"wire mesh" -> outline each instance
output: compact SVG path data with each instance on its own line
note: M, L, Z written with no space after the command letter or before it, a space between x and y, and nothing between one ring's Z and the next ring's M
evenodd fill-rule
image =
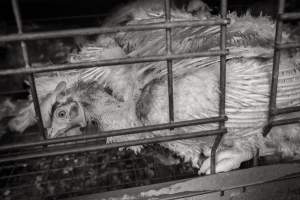
M120 152L115 148L136 145L144 145L175 140L218 135L222 135L227 132L223 122L228 119L225 115L225 57L228 53L225 46L226 36L226 25L230 22L226 17L226 1L222 0L222 15L221 19L212 20L171 22L170 5L170 0L165 0L165 22L156 24L122 26L118 27L92 28L52 31L37 33L23 33L21 16L17 0L12 0L13 9L18 27L18 34L0 36L0 42L20 42L25 68L1 70L0 75L28 74L30 78L30 84L32 91L35 108L39 122L40 132L44 133L43 123L36 91L36 86L34 80L34 73L48 72L72 69L80 69L92 67L113 66L125 64L160 61L166 61L168 70L169 123L150 126L133 128L72 137L13 144L0 146L1 182L1 195L6 199L26 199L30 197L34 199L44 199L71 196L95 191L99 192L109 190L137 186L182 178L191 177L198 173L189 164L173 165L169 167L162 166L153 156L133 155L133 152L124 151ZM106 60L85 63L52 65L31 68L28 53L25 41L63 37L69 37L81 35L89 35L122 31L137 31L165 29L166 33L166 55ZM201 57L202 56L221 56L221 71L222 71L220 87L221 92L220 111L220 116L204 119L174 122L172 60ZM221 25L221 49L216 51L179 54L173 54L172 49L171 28L206 26ZM103 144L103 139L109 136L129 134L166 129L171 129L182 127L217 122L221 123L219 129L215 130L196 132L188 134L159 137L140 140L107 144ZM222 136L218 136L212 152L214 156ZM214 172L215 164L213 155L212 173Z
M170 22L170 0L165 0L166 22L152 25L136 25L117 27L76 29L72 30L63 30L39 33L22 33L22 25L17 0L12 0L18 26L19 33L4 36L0 36L0 42L20 41L22 47L26 68L1 70L0 75L29 74L33 97L40 124L40 130L43 130L39 104L36 92L33 73L37 73L61 70L108 66L114 67L120 64L125 64L160 61L167 61L168 77L169 116L170 123L129 129L103 132L99 134L95 134L54 139L0 146L0 188L3 199L25 199L29 197L38 199L42 198L47 199L70 196L98 191L97 192L130 187L195 176L195 170L188 164L178 166L166 167L161 165L152 156L136 155L132 152L124 151L121 156L115 148L142 144L146 145L152 143L206 136L216 136L211 155L211 172L215 174L215 159L216 151L223 136L227 131L225 125L226 118L225 111L226 57L228 53L226 49L226 25L230 22L227 18L227 0L221 0L221 18L216 20L174 22ZM116 59L85 63L53 65L31 68L27 51L25 41L62 37L68 37L82 35L89 35L122 31L136 31L166 29L166 55L137 58ZM172 60L177 59L194 58L202 56L220 56L220 92L219 117L179 122L174 122ZM208 52L189 53L177 55L172 53L172 41L171 32L172 28L201 26L221 25L220 50ZM276 35L271 95L270 100L269 127L286 124L299 122L299 118L273 121L273 115L291 112L300 109L293 107L276 109L276 98L280 53L280 49L293 48L298 48L300 44L281 44L280 36L282 31L282 20L294 19L299 18L299 14L283 14L284 1L280 0L280 6ZM182 127L216 122L220 124L218 130L195 132L188 135L181 135L162 137L150 139L109 144L102 144L106 136L130 134L165 129L172 129ZM106 156L114 154L110 159ZM73 143L69 146L65 144Z
M168 80L169 101L170 123L172 126L172 120L174 117L173 111L172 78L171 70L172 66L172 59L188 58L201 56L222 55L228 54L224 45L223 46L221 51L196 53L185 55L172 55L171 46L171 35L170 29L173 27L200 25L204 25L227 24L226 15L226 8L224 9L221 22L215 21L208 21L195 24L192 22L185 24L178 24L170 23L170 2L166 0L165 4L166 18L166 22L160 26L155 28L166 28L167 54L166 56L150 58L132 58L121 60L116 59L108 61L101 61L102 64L98 62L90 63L81 63L77 65L71 64L67 64L63 66L57 66L37 68L26 68L14 70L4 70L0 72L3 75L22 73L30 73L50 71L89 67L97 65L113 65L154 61L161 60L167 60L168 66ZM1 161L4 162L14 159L20 160L45 156L50 156L59 154L79 152L82 151L89 151L104 148L109 148L141 144L146 144L150 142L159 142L179 139L183 139L187 136L184 137L177 135L163 138L164 137L159 138L149 139L141 141L134 141L117 144L111 144L95 147L86 147L84 148L57 152L53 152L31 155L20 156L13 158L2 158ZM103 33L121 31L154 29L155 27L145 25L140 27L136 26L121 28L116 27L110 28L92 29L98 33ZM16 19L19 25L19 34L7 40L20 41L24 44L24 34L22 34L20 13L17 5L17 1L13 1L13 8L16 15ZM202 137L206 135L222 134L226 132L226 129L220 129L217 131L213 130L208 132L190 134L187 138L196 136ZM71 31L62 32L42 33L43 37L56 37L69 36L75 33ZM74 34L91 34L91 29L84 29ZM41 128L42 120L39 108L36 108L37 114L38 115ZM225 78L220 89L222 94L224 94L225 89ZM33 94L33 100L35 105L39 105L37 99ZM37 33L32 39L39 39L41 36ZM225 100L225 96L223 95L221 98L224 104ZM2 36L1 38L5 40L10 37ZM35 83L32 81L32 88L35 89ZM26 48L23 48L25 55L27 51ZM143 127L139 130L146 130L146 127ZM224 34L221 40L226 39ZM29 63L25 61L26 66L29 66ZM181 126L185 126L185 121ZM26 61L27 57L23 56ZM216 143L215 148L219 145ZM224 61L222 65L226 65ZM224 111L220 111L220 113L224 113ZM13 149L13 146L8 147ZM127 132L130 133L132 129ZM225 29L223 33L226 33ZM225 56L223 59L225 62ZM217 120L213 122L219 122ZM224 40L223 44L225 44Z
M45 158L36 160L17 161L13 161L9 164L1 165L0 170L1 195L7 199L28 199L29 197L33 199L48 199L66 197L94 192L101 192L124 188L144 185L182 178L192 177L196 174L194 169L189 164L173 166L166 166L162 165L156 160L148 152L162 151L161 146L148 146L141 154L137 155L131 151L125 151L111 150L97 151L78 154L71 154L63 156L57 156L49 158Z

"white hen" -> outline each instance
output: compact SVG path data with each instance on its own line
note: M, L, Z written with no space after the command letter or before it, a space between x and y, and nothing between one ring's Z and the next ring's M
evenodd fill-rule
M299 153L299 124L289 125L284 128L274 128L266 139L262 135L262 129L266 125L271 77L273 49L272 47L275 29L274 23L265 17L254 18L248 15L241 17L231 14L232 23L228 26L227 41L231 53L227 58L226 109L228 134L225 135L216 157L217 161L216 172L227 171L240 167L241 162L251 159L254 155L256 147L260 149L261 156L280 151L289 155ZM48 119L52 119L52 124L47 126L51 130L48 137L58 137L60 130L71 130L67 128L72 121L73 106L66 111L67 115L53 115L57 109L71 102L76 102L76 110L83 109L85 116L83 121L96 120L101 130L107 130L163 123L168 122L168 105L165 61L124 66L95 68L81 71L80 80L68 89L61 89L53 87L54 91L46 100L55 98L46 106L42 106L43 113L50 113L43 116ZM219 58L215 57L199 58L173 61L174 83L174 107L175 121L212 117L218 115L219 87ZM128 55L110 39L106 37L100 37L100 42L84 47L79 54L71 56L71 61L76 62L96 60L105 58L130 56L143 56L163 53L165 49L164 45L165 33L157 31L152 31L147 33L139 32L119 33L115 37L120 44L128 43L131 47ZM219 27L201 27L197 28L173 29L173 48L175 53L217 49L219 44ZM277 101L278 107L295 106L300 105L300 69L295 55L283 54L281 60ZM200 173L210 173L210 165L209 158L200 166L198 166L199 155L203 153L209 157L214 137L209 137L161 143L166 147L188 160L192 161L193 165L200 168ZM122 136L108 138L107 142L125 141L133 139L140 139L172 134L187 134L192 131L215 129L218 124L211 124L192 127L185 127L171 131L167 130L148 133ZM59 130L53 131L58 123L53 121L52 115L65 122L65 126ZM112 45L104 46L101 41L112 41ZM145 20L134 20L130 23L144 23ZM179 15L184 19L190 19L190 15ZM288 36L285 32L282 40L287 41ZM104 88L109 88L113 93L108 93ZM76 111L76 120L81 115ZM131 147L138 152L140 147ZM25 126L15 128L22 131ZM76 125L85 125L81 122ZM41 81L43 85L49 84ZM106 55L105 52L113 52Z

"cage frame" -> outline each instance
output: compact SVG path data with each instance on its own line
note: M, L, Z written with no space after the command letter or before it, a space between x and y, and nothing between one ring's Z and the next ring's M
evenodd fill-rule
M27 74L29 77L30 86L36 114L38 118L38 126L44 140L35 142L7 145L0 146L0 152L24 148L39 146L47 148L48 145L85 140L90 140L114 136L166 129L172 129L185 126L189 126L210 123L219 123L219 128L215 130L196 132L192 133L188 136L177 135L160 137L148 139L100 145L94 145L86 147L40 153L0 158L0 163L21 160L83 152L143 144L153 143L197 137L212 136L216 136L211 155L211 173L215 174L215 157L216 151L224 134L227 132L225 125L227 118L225 112L226 63L226 55L230 54L226 47L226 26L231 22L227 17L227 0L221 0L221 14L219 19L214 20L170 22L170 0L165 0L165 22L156 24L146 25L136 25L112 27L88 28L42 32L34 33L23 33L22 26L22 20L18 3L18 0L11 0L14 14L19 33L2 36L0 36L0 42L20 42L25 67L18 69L12 69L0 70L0 76L20 74ZM95 134L84 136L75 136L64 138L47 139L43 125L34 78L34 74L38 73L82 68L109 66L113 67L120 64L125 64L149 62L154 62L157 61L166 61L168 72L169 123L119 130L101 132L101 135ZM33 40L67 37L82 35L89 35L127 31L155 30L156 29L165 29L166 35L166 54L162 56L151 56L136 58L125 58L70 64L52 65L32 68L30 62L27 49L26 42ZM220 91L219 116L208 118L178 122L174 122L173 88L172 65L172 60L179 59L202 57L204 56L220 56ZM201 196L206 199L205 194L214 193L225 200L224 191L229 191L238 188L242 188L254 186L262 184L270 184L270 181L280 181L286 177L299 179L300 173L300 163L296 163L259 167L203 177L195 178L205 182L212 179L217 180L224 179L228 175L237 178L241 176L251 178L248 180L238 180L239 184L235 187L227 187L230 185L217 186L213 184L216 190L209 190L200 187L197 194L189 194L185 196L176 195L172 197L163 197L158 199L193 199L193 196ZM300 44L284 44L281 42L282 28L283 21L290 20L300 19L300 13L284 13L285 0L279 0L279 6L277 18L275 39L272 77L268 119L268 124L264 129L263 135L266 136L272 127L299 122L300 117L281 120L273 120L276 115L300 111L300 106L284 108L276 108L276 99L279 69L280 53L282 50L292 48L299 48ZM172 28L181 27L210 26L221 26L220 37L220 50L206 52L188 53L176 55L172 53L172 39L171 34ZM109 192L105 194L97 194L97 197L113 197L116 193L123 194L132 190L136 192L144 189L139 188L135 188L114 192ZM255 174L261 174L273 168L272 175L265 180L258 183L255 178ZM166 185L185 181L177 181L170 183L166 183L143 187L149 189L157 187L162 188ZM296 179L289 187L296 186L300 188L299 184ZM278 172L286 170L286 168L292 169L284 173L278 174Z
M42 134L44 139L48 140L45 133L34 79L34 74L44 72L93 67L112 66L122 64L126 64L156 61L167 61L168 78L169 126L171 131L174 119L172 64L172 60L177 59L191 58L207 56L220 56L220 91L219 118L215 117L206 120L200 119L196 125L210 123L219 123L219 129L201 132L194 135L196 137L203 137L209 135L217 135L212 148L211 171L215 174L215 158L216 150L223 136L227 131L224 125L227 118L225 115L225 94L226 72L226 56L229 52L226 48L226 24L230 23L227 17L227 0L221 0L221 16L219 20L207 20L175 22L171 22L170 4L170 0L165 0L165 22L152 25L137 25L114 27L86 28L74 30L52 31L41 33L30 33L24 34L22 28L22 21L19 7L18 0L12 0L12 6L16 23L18 29L18 33L4 36L0 36L0 42L6 42L19 41L21 45L23 58L26 68L1 70L0 75L25 74L29 75L29 81L33 99L35 111L38 118L38 123L39 129ZM147 56L139 58L128 58L104 60L93 62L78 63L74 64L53 65L45 67L40 67L32 68L30 62L27 51L26 40L30 40L45 39L61 37L68 37L78 35L85 35L126 31L153 30L156 29L166 29L166 55L162 56ZM172 47L171 28L182 27L203 26L206 25L221 25L220 50L208 52L190 53L177 55L172 53ZM149 142L153 143L167 141L189 138L191 136L181 136L177 135L137 141L135 142L122 142L111 144L88 147L84 147L75 152L80 152L102 149L121 147L148 143ZM15 160L20 160L55 155L59 155L69 153L75 153L70 149L69 151L64 151L41 154L23 155L5 158L0 158L0 163ZM57 143L68 142L76 140L87 140L91 136L83 136L79 137L75 137L51 139L46 143L50 144ZM37 142L29 144L7 145L1 146L0 152L9 149L23 148L29 146L45 144L45 142ZM157 130L166 129L157 124ZM179 127L188 125L185 120ZM142 131L146 129L145 127L137 127ZM129 134L134 130L134 129L127 129ZM92 138L98 138L95 134ZM101 139L103 136L99 136Z

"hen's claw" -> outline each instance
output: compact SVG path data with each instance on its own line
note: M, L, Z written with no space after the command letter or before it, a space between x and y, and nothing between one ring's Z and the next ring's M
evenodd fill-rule
M226 172L235 169L239 168L242 162L249 160L253 157L253 153L249 150L240 149L236 148L231 148L233 149L229 149L221 151L216 153L216 173L221 172ZM210 168L211 166L211 157L208 157L203 163L200 168L199 173L200 174L210 174L211 172Z

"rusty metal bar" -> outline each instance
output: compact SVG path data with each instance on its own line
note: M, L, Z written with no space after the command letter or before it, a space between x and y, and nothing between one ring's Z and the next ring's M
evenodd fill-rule
M34 76L33 74L29 74L29 82L32 96L34 105L35 112L37 117L38 117L38 125L39 129L42 134L44 139L46 139L46 133L43 124L42 117L40 109L38 97L36 89L35 81ZM22 34L22 23L20 11L18 3L18 0L12 0L12 4L14 15L16 22L19 34ZM30 63L27 48L26 43L23 41L21 41L21 43L22 53L25 65L25 69L30 69Z
M114 27L89 28L75 29L64 30L52 31L34 33L12 34L4 36L0 36L0 42L24 41L30 40L45 39L56 38L71 37L81 35L91 35L107 33L112 33L126 31L140 31L153 30L169 28L189 27L204 26L211 26L225 24L229 24L231 20L227 19L217 19L210 20L205 20L183 21L164 23L147 24L141 25L114 26Z
M281 44L276 44L275 48L278 49L287 49L296 48L300 48L300 43L285 43Z
M270 95L269 104L268 121L268 125L264 128L263 133L265 137L271 129L272 126L269 124L273 121L274 117L274 113L276 109L276 105L277 89L279 73L280 53L280 49L274 48L273 66L272 73L272 77ZM276 29L274 45L276 47L276 44L280 44L282 41L283 22L279 19L279 16L284 13L285 4L285 0L279 0L278 11L278 13L276 25Z
M169 121L172 122L174 121L174 108L173 89L173 80L172 59L167 59L166 62L167 62L168 80L168 97L169 115ZM172 55L172 41L171 28L166 28L166 55ZM168 23L170 22L171 18L170 0L165 0L165 22Z
M220 94L219 99L220 97L219 104L219 116L221 117L225 116L225 98L226 78L226 55L221 55L220 58L220 81L219 86L220 90ZM221 134L216 136L214 143L212 147L211 156L211 173L213 174L215 173L216 165L216 151L222 139L223 135L224 134ZM221 25L220 48L221 52L226 50L226 35L227 29L226 25ZM221 19L225 19L227 15L227 0L221 0ZM221 129L225 128L225 123L224 121L219 123L219 128Z
M294 107L278 108L274 110L273 115L285 114L293 112L297 112L300 111L300 106L296 106Z
M227 133L226 132L226 129L217 129L219 130L202 131L198 132L194 132L187 134L183 134L167 136L157 137L131 141L122 142L99 145L99 144L82 147L81 147L74 149L73 148L69 149L58 150L49 152L35 153L24 155L10 157L0 158L0 163L13 161L17 161L29 159L39 158L43 157L56 156L75 153L80 153L84 152L95 151L114 148L123 147L133 146L138 145L144 145L152 143L158 143L171 141L176 140L180 140L193 138L198 137L204 137Z
M41 67L30 68L8 69L4 70L0 70L0 76L3 75L24 74L37 73L47 72L54 71L59 71L75 69L81 69L95 67L109 66L125 64L140 63L149 62L164 61L168 59L173 59L171 60L180 59L185 59L201 57L215 56L224 55L228 55L228 50L224 51L216 50L214 51L202 52L194 53L176 54L160 56L152 56L132 58L109 59L92 62L72 63L63 64L59 65L52 65Z
M149 126L142 127L138 127L127 129L123 129L108 131L101 132L101 134L98 133L87 135L74 136L66 137L59 138L49 139L45 141L40 141L24 143L19 144L3 145L0 146L0 151L5 151L14 149L18 149L31 147L48 145L55 144L71 142L92 140L95 139L105 138L115 136L119 136L129 134L143 133L152 131L156 131L165 129L178 128L188 126L193 126L210 123L218 123L218 122L227 120L227 117L213 117L209 118L199 119L193 120L183 121L171 123L158 124Z
M299 20L300 18L300 13L298 12L293 12L289 13L283 13L278 16L280 20Z

